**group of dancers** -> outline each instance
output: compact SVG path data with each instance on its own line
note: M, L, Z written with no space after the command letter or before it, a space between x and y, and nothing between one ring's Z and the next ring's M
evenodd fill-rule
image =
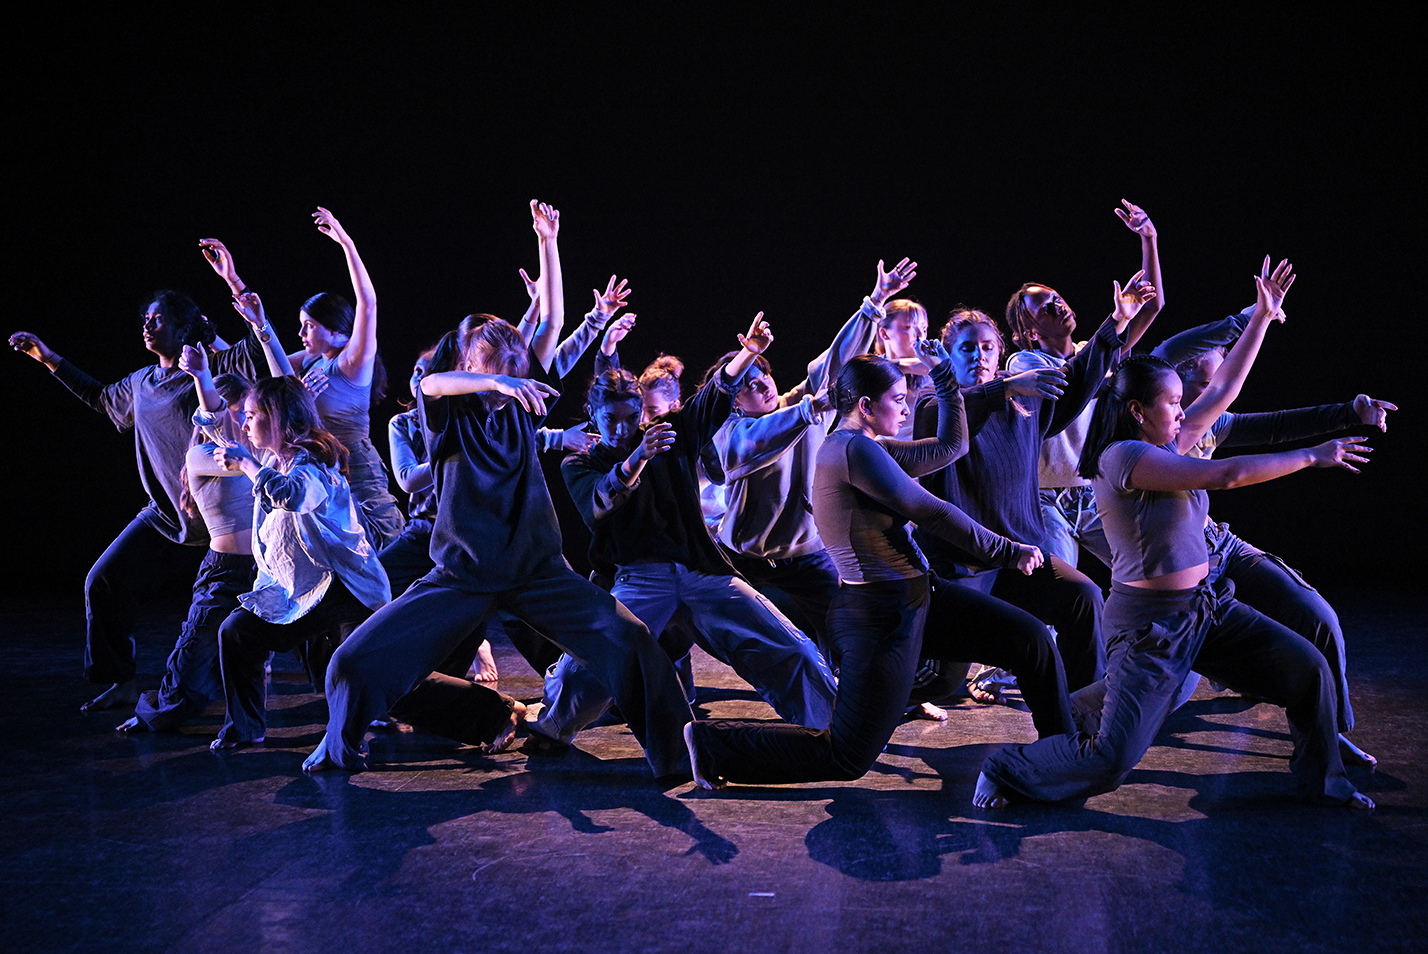
M105 386L23 330L9 340L134 439L147 504L97 561L86 579L86 679L106 688L83 709L135 707L120 731L172 730L221 698L227 710L214 750L256 745L266 738L265 665L272 652L295 650L326 697L330 721L304 770L364 769L371 727L397 720L494 753L527 734L529 747L557 749L616 705L659 778L689 776L701 787L861 778L906 716L948 719L937 698L962 691L971 661L988 666L970 692L986 702L1014 681L1031 711L1037 742L1000 748L986 759L972 800L980 808L1079 798L1116 789L1146 752L1165 719L1204 677L1286 710L1300 792L1311 800L1371 810L1344 768L1376 763L1343 735L1353 727L1342 632L1332 608L1294 571L1209 518L1206 491L1263 482L1309 467L1355 469L1371 450L1359 435L1283 452L1214 458L1217 447L1296 441L1367 425L1385 429L1390 403L1361 395L1346 403L1260 414L1229 412L1294 279L1292 265L1263 261L1250 308L1133 353L1166 301L1156 229L1144 211L1125 200L1115 212L1141 243L1141 269L1113 290L1111 313L1088 340L1075 342L1076 313L1049 285L1025 284L1008 301L1004 326L981 310L959 306L932 339L924 306L904 296L918 263L878 264L874 286L793 388L780 393L767 356L775 337L761 312L686 397L681 360L664 354L638 376L620 365L619 343L636 328L627 283L612 276L585 319L565 338L558 211L530 203L540 265L519 322L473 313L417 358L409 384L413 407L390 421L391 472L410 499L404 519L369 428L388 381L377 347L377 295L355 243L332 213L319 207L313 221L345 254L354 300L318 293L299 309L301 350L289 353L223 242L204 238L199 249L229 289L247 334L231 345L185 294L161 290L143 309L142 340L159 361ZM158 689L137 691L133 630L142 601L175 572L194 578L192 603ZM697 644L753 686L783 721L695 720L690 648ZM539 458L551 451L591 538L589 580L571 571ZM545 681L543 702L529 706L496 690L487 633L498 624ZM580 358L595 346L595 373L585 398L589 427L542 428ZM1075 567L1082 548L1111 568L1110 595Z

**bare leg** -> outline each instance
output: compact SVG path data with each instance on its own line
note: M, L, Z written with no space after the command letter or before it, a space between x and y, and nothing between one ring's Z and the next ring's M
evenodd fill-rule
M121 683L115 683L99 695L81 706L81 711L94 711L135 705L138 700L138 692L134 680Z
M974 807L991 810L1006 808L1011 802L1001 788L983 773L979 773L973 798Z

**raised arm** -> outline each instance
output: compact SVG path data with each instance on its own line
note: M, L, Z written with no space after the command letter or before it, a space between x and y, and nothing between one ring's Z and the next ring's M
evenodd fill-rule
M179 358L179 367L193 379L200 410L209 414L215 414L226 410L226 404L215 387L208 363L207 351L185 344Z
M937 397L936 435L908 441L886 439L879 441L889 455L906 473L915 478L931 474L953 463L965 454L969 445L966 416L961 393L945 348L938 339L925 339L917 343L920 359L928 367ZM918 418L928 427L932 426L928 416Z
M557 377L562 378L566 377L590 346L611 321L620 308L624 307L631 290L627 288L627 282L612 275L603 294L598 288L593 290L595 305L573 332L560 343L554 359L554 369ZM634 315L628 315L632 324Z
M1185 417L1176 440L1177 450L1182 454L1192 448L1238 396L1246 377L1256 358L1269 323L1277 318L1282 321L1281 309L1284 297L1295 279L1290 262L1283 259L1271 273L1270 258L1265 256L1260 275L1255 276L1257 301L1246 329L1215 373L1207 387L1185 412Z
M235 309L248 324L260 342L266 359L270 374L275 377L290 376L295 375L289 357L282 349L275 330L268 319L260 298L255 292L246 291L234 296L233 304Z
M1126 331L1126 342L1123 352L1127 355L1144 334L1165 305L1164 290L1158 251L1158 239L1157 232L1150 218L1141 208L1122 198L1122 208L1114 209L1115 213L1128 228L1139 236L1142 250L1141 272L1156 294L1134 318Z
M525 286L529 299L529 305L517 325L517 330L528 347L531 345L540 319L540 304L539 281L531 279L524 269L520 268L518 272Z
M377 354L377 299L371 280L353 241L334 215L325 208L319 206L312 216L320 232L337 242L343 250L353 288L355 302L352 334L339 356L338 363L348 380L361 387L371 381Z
M530 204L533 229L538 237L540 272L537 282L538 288L540 321L532 341L532 351L543 369L550 370L564 322L563 282L558 248L559 212L548 204L532 200Z

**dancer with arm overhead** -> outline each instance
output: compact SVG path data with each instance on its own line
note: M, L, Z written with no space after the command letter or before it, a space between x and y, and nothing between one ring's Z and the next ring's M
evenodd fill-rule
M180 478L193 427L191 418L196 405L191 379L177 366L183 346L213 341L215 331L188 295L166 289L151 296L141 311L143 345L159 360L106 386L54 352L33 333L18 331L9 338L11 346L45 365L56 378L93 409L107 416L119 430L134 430L136 463L148 503L101 555L85 579L86 618L85 679L108 687L81 708L86 711L136 703L134 624L139 605L175 574L191 580L204 556L209 537L200 515L187 513L182 504L183 488ZM253 378L256 341L250 338L213 356L213 371Z
M319 231L337 243L343 251L355 297L355 307L340 295L325 292L309 297L300 310L300 337L304 348L287 356L305 385L313 392L323 427L335 436L348 451L347 479L359 511L359 520L377 550L398 536L405 521L389 489L386 468L370 437L370 410L381 402L386 393L387 377L377 344L377 298L375 289L354 241L331 212L320 206L312 216ZM235 300L252 308L262 308L237 275L230 252L216 239L205 239L201 247L216 273L234 290Z
M570 493L592 533L591 563L616 569L611 594L661 637L672 660L688 654L689 644L665 626L684 613L699 642L710 654L730 665L784 718L803 725L827 725L836 691L833 677L814 644L745 581L736 577L704 527L695 465L731 409L730 391L773 339L761 313L740 340L741 351L679 410L639 428L644 408L639 384L626 371L608 371L595 381L589 394L589 410L603 441L592 451L567 457L561 469ZM566 656L546 680L547 708L532 729L564 743L606 710L611 699L576 660Z
M990 530L1014 539L1041 540L1044 535L1036 469L1044 440L1068 426L1093 399L1107 372L1118 361L1128 327L1145 304L1155 298L1155 290L1137 274L1123 287L1114 282L1113 311L1089 343L1061 368L1036 369L1011 377L998 377L1003 341L994 321L983 312L962 307L954 312L941 333L966 405L970 440L968 452L950 466L921 479L924 487ZM937 575L993 595L1025 610L1055 628L1070 691L1097 681L1104 674L1105 652L1101 631L1103 600L1097 584L1053 554L1031 575L1004 573L930 534L919 531L916 536ZM928 401L920 410L915 435L935 433L937 408Z
M1205 542L1206 491L1264 482L1310 467L1355 469L1369 449L1360 438L1333 440L1313 448L1215 461L1185 456L1233 397L1234 386L1217 387L1186 411L1181 409L1182 386L1172 367L1150 356L1126 361L1099 400L1081 462L1081 473L1093 480L1105 531L1113 552L1113 589L1105 607L1109 661L1100 723L1094 735L1077 733L998 750L986 759L973 800L978 807L1000 808L1016 797L1055 802L1115 790L1144 755L1169 712L1186 673L1192 669L1285 707L1295 744L1290 766L1304 794L1312 800L1371 810L1373 803L1346 778L1337 743L1335 681L1323 654L1303 638L1208 585L1208 554ZM1283 262L1271 274L1267 258L1257 283L1257 309L1245 334L1259 336L1293 281L1291 267Z
M900 367L879 356L861 355L846 363L832 392L840 423L819 452L812 504L819 531L843 581L829 616L830 635L841 652L840 682L833 720L827 730L776 724L698 720L684 730L697 784L712 789L729 782L766 784L858 778L867 772L901 720L919 653L934 658L987 658L1020 674L1037 729L1043 736L1066 731L1072 722L1060 660L1044 626L1028 615L973 590L936 582L910 537L908 521L953 540L989 564L1030 572L1042 561L1039 550L986 531L953 506L924 491L914 479L948 464L965 450L965 421L959 392L940 342L927 342L918 347L942 402L939 435L918 441L889 440L909 418L906 379Z
M826 657L837 666L824 630L829 607L838 589L838 573L820 540L810 504L817 454L833 423L825 391L849 359L870 349L887 300L907 287L916 274L917 263L904 258L890 270L879 260L874 289L834 337L827 350L808 364L806 377L792 389L779 395L768 363L761 354L738 385L733 413L713 438L716 465L705 464L710 479L725 486L725 509L714 533L737 571L754 586L782 591L790 599L792 620L819 643ZM710 375L733 359L732 352L710 369Z

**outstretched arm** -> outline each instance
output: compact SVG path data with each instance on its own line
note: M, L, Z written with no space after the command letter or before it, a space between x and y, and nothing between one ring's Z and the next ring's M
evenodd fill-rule
M564 315L563 282L557 241L559 228L559 212L548 204L532 200L530 204L533 228L538 237L540 272L537 282L538 288L540 321L532 341L532 352L543 369L550 370L563 326Z
M1141 271L1146 281L1156 292L1156 296L1143 307L1126 329L1127 342L1123 353L1128 354L1150 326L1165 305L1164 290L1158 251L1158 236L1154 225L1143 209L1122 198L1122 208L1114 209L1115 213L1128 228L1139 236L1142 249Z
M342 350L337 362L347 378L359 387L371 381L377 354L377 300L371 280L353 241L333 214L325 208L319 207L312 217L319 230L341 246L346 259L355 299L353 329L348 343Z
M560 343L554 359L554 370L558 378L566 377L586 351L607 327L618 310L624 306L631 291L627 286L627 282L612 275L603 294L598 288L593 290L595 305L573 332ZM634 314L626 315L632 326Z
M1257 291L1257 302L1246 329L1215 373L1209 385L1185 412L1185 417L1176 440L1177 450L1182 454L1192 448L1238 396L1246 377L1256 358L1269 323L1277 318L1282 321L1281 309L1284 297L1295 279L1290 262L1283 260L1270 272L1270 258L1266 255L1259 275L1255 276Z
M1157 447L1148 448L1132 468L1129 484L1133 489L1149 491L1171 491L1228 489L1266 482L1309 467L1340 468L1359 473L1355 463L1365 463L1372 448L1365 444L1366 437L1351 436L1328 441L1315 447L1274 453L1215 459L1200 459L1173 453Z
M525 409L542 417L546 414L546 400L559 394L556 388L532 379L465 371L452 371L429 374L421 379L421 392L428 397L452 396L490 392L497 392L514 399Z

